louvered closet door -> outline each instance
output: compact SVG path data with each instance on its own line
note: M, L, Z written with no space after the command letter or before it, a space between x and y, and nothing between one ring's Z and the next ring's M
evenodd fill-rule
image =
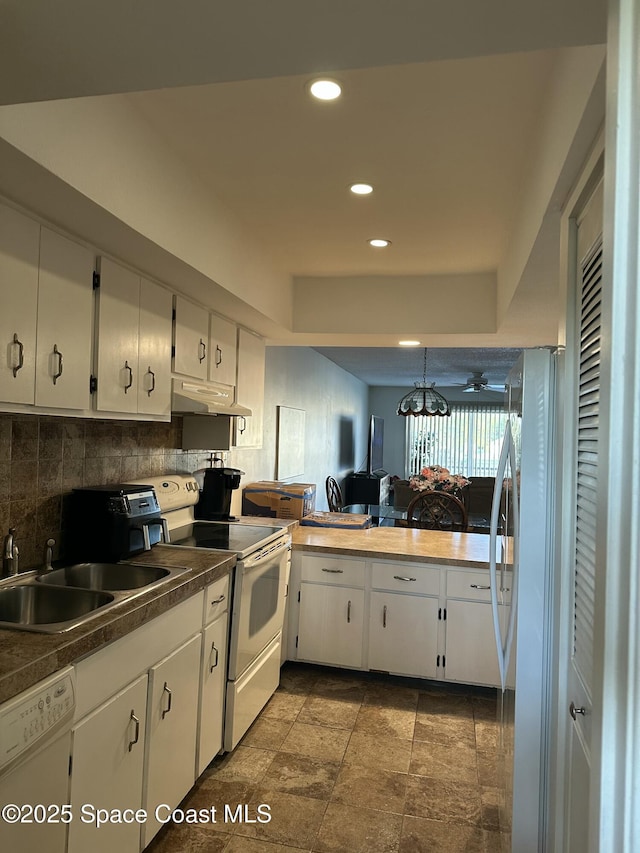
M602 184L594 193L578 225L578 269L575 349L577 353L575 409L574 502L574 521L572 537L573 606L566 717L568 728L569 759L567 853L584 853L588 848L588 825L589 781L591 757L593 672L594 668L594 618L597 605L595 596L596 560L596 506L598 483L598 451L600 419L602 266Z

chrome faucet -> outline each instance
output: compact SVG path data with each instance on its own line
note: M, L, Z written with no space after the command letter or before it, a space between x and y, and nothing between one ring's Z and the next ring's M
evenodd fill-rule
M44 553L44 558L43 565L40 571L44 573L44 572L48 572L53 570L52 562L53 556L53 548L55 545L55 539L49 538L46 543Z
M4 537L3 546L2 572L0 577L10 577L18 574L19 550L14 538L15 528L9 528L8 534Z

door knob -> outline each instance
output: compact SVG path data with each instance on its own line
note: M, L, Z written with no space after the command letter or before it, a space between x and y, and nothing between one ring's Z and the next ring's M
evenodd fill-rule
M584 706L579 708L575 706L574 702L572 701L569 707L569 712L573 720L577 720L577 715L586 715L586 710Z

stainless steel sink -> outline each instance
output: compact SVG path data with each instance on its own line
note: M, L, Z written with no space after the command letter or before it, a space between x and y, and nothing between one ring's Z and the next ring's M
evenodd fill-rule
M131 599L167 582L176 576L189 571L183 567L160 567L141 564L91 563L81 563L53 570L37 576L32 572L20 580L0 581L0 627L43 633L59 633L75 627L117 605Z
M41 575L37 579L40 583L48 585L85 588L95 590L117 591L136 590L169 578L176 572L168 568L142 565L99 563L82 563L54 570Z
M59 588L30 583L25 583L0 588L0 626L22 630L35 631L46 633L56 633L73 627L88 618L99 613L104 608L115 601L115 596L109 592L83 589Z

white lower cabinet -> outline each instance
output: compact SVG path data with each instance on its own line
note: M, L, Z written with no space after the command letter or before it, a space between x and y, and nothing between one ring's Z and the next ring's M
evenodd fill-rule
M69 824L68 853L112 853L115 849L122 853L137 852L140 848L140 824L135 821L127 823L106 822L100 827L92 819L92 809L126 809L139 810L142 806L142 794L147 694L147 675L145 674L100 706L74 727L72 735L72 761L70 799L74 820Z
M145 623L129 634L76 663L76 719L72 733L70 797L74 818L69 830L68 853L83 853L88 850L109 853L137 853L148 845L169 815L189 791L200 772L221 749L226 675L229 576L225 576L156 618ZM131 820L118 823L110 821L96 829L95 821L80 819L83 807L90 808L146 810L146 820Z
M196 762L196 776L201 775L212 760L223 749L223 741L228 645L228 616L230 585L230 578L226 576L210 584L205 591L204 608L200 678L199 723Z
M300 598L298 640L298 659L348 667L361 668L363 660L364 603L365 599L364 590L346 587L306 583L300 584Z
M148 816L143 826L142 837L143 848L149 844L162 825L153 812L159 806L166 806L161 817L167 818L170 810L176 807L195 781L196 737L197 731L201 638L198 634L151 669L149 673L149 694L146 742L147 752L147 765L144 803Z
M446 628L445 679L466 683L495 686L500 683L491 604L482 602L446 600Z
M392 560L368 560L322 552L293 552L289 628L293 638L288 645L288 656L292 659L359 669L379 670L393 674L498 687L500 682L494 635L488 572ZM500 606L500 619L508 618L508 608Z
M397 593L372 591L370 596L369 617L369 668L397 674L429 678L435 678L437 674L438 630L438 598Z

